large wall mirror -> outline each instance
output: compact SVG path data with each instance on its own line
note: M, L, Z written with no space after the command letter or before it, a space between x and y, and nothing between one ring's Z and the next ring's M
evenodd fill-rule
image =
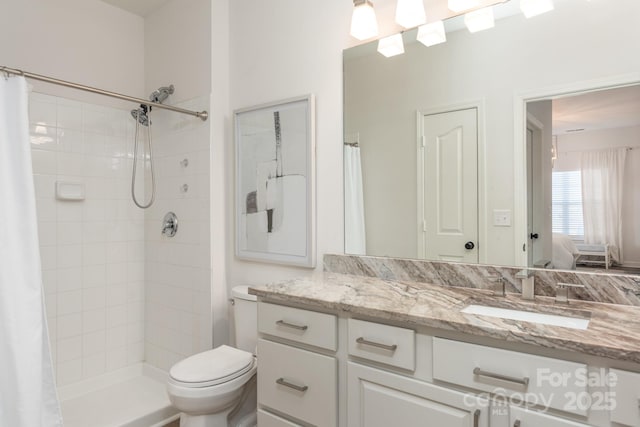
M404 32L405 54L387 58L376 52L377 41L344 50L345 228L345 253L456 261L499 265L632 272L640 268L640 60L638 53L640 4L637 0L557 0L553 11L527 20L519 11L519 0L511 0L493 7L497 18L494 28L473 34L464 28L461 16L446 20L447 42L429 47L415 41L416 30ZM586 172L614 156L623 172L599 165L600 176ZM598 193L581 193L583 187L601 187ZM611 207L612 192L616 194L616 208Z

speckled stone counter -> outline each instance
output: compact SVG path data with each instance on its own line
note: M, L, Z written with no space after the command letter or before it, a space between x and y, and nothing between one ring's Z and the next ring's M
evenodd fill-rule
M425 283L331 273L325 273L316 277L291 280L268 285L251 287L250 293L274 302L301 304L313 309L339 310L368 317L452 331L556 349L573 351L591 355L636 363L640 363L640 307L571 300L570 305L556 304L552 298L538 296L534 302L522 300L516 292L505 297L497 296L486 290L442 286ZM587 331L463 313L462 309L471 303L568 316L591 317Z

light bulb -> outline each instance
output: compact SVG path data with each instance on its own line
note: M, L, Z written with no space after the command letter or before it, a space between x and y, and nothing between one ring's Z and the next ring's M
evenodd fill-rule
M381 39L380 38L377 51L386 57L390 57L404 53L404 48L403 43L402 34L397 34Z
M448 0L448 8L455 12L459 12L473 8L479 6L479 0Z
M395 18L398 24L406 28L412 28L423 24L426 22L426 18L423 0L398 0Z
M471 12L467 13L464 18L465 24L470 32L473 33L495 27L494 26L494 19L493 10L491 6Z
M359 40L364 40L378 35L378 29L375 12L371 2L367 0L354 0L354 8L352 16L350 34Z
M417 36L417 40L427 46L431 46L442 43L446 41L446 35L444 26L443 21L439 21L428 24L419 27Z
M526 18L530 18L550 11L554 9L554 5L553 0L520 0L520 7L523 13Z

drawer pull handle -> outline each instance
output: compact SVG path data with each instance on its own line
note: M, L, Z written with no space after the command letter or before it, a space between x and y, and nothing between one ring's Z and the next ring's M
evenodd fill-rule
M479 376L484 376L486 377L500 380L515 383L527 387L529 383L529 378L527 377L521 379L485 371L478 367L473 369L473 374Z
M305 392L308 390L308 386L304 385L305 386L300 386L289 382L287 381L283 378L278 378L276 381L277 384L285 386L300 392Z
M514 423L513 427L519 427L521 426L521 422L520 420L516 420Z
M276 324L280 326L283 326L302 331L306 331L309 327L305 325L298 325L287 322L283 320L279 320L275 322L277 323Z
M478 408L474 412L473 416L474 418L474 422L473 426L475 427L479 427L479 423L481 412Z
M379 348L393 352L397 349L398 346L396 344L390 345L380 343L367 340L363 337L360 337L356 339L356 343Z

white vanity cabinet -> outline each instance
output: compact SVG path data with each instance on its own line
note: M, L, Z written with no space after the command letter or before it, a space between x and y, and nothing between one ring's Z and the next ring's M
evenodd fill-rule
M509 411L509 427L590 427L586 424L577 422L539 412L534 411L515 406L510 406Z
M335 315L258 302L258 327L261 337L258 341L258 385L259 425L267 427L310 425L321 427L333 427L337 426L338 398L337 359L322 349L335 350L336 346L337 323ZM276 342L283 338L285 342Z
M349 362L347 370L348 374L348 427L388 427L392 426L413 427L431 426L436 427L488 427L488 401L469 394L461 393L411 378L387 372L383 370Z
M636 427L640 427L640 373L636 373L615 369L610 370L612 381L610 388L612 401L615 402L611 411L611 421L617 425Z

